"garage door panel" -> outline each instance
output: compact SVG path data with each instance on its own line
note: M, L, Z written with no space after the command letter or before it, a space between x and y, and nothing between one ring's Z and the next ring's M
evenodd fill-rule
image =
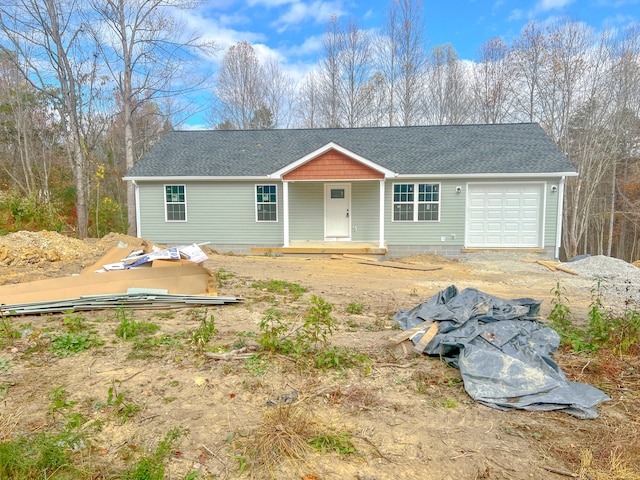
M496 247L500 248L521 247L531 248L541 246L543 218L543 198L544 186L541 182L531 184L497 184L469 185L467 207L467 247Z

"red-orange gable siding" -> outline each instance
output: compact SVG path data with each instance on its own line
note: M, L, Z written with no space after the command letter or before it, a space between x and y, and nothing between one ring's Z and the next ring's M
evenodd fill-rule
M380 179L384 178L383 173L376 171L340 152L335 150L331 150L302 165L296 169L284 175L283 179L287 181L304 180L346 180L369 179Z

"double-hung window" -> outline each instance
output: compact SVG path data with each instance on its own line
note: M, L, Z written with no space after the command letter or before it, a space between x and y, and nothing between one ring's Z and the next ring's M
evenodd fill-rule
M277 201L277 185L256 185L256 220L259 222L277 222L277 212L278 208Z
M393 185L393 221L439 221L440 201L440 184L434 183L398 183Z
M178 221L186 221L186 190L185 185L165 185L165 217L167 222Z

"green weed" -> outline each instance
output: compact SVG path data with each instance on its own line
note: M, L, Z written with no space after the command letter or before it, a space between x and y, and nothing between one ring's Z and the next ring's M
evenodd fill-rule
M355 350L343 347L337 347L333 347L317 351L314 356L314 363L315 367L322 370L333 369L343 369L361 365L371 361L368 356Z
M272 280L266 281L257 281L252 283L252 287L258 289L267 291L271 293L275 293L285 295L291 295L293 300L300 298L306 291L306 289L298 284L280 280Z
M116 320L120 322L116 330L116 336L125 340L130 340L140 335L151 335L160 329L159 325L153 323L143 322L139 322L135 320L132 314L123 308L116 309Z
M222 268L219 268L216 272L217 285L219 287L223 286L224 282L229 279L235 277L235 273L229 272Z
M351 302L346 308L346 313L351 314L361 314L364 310L364 304L362 303L357 303Z
M282 312L272 308L266 310L265 314L259 324L259 328L262 333L258 339L259 345L264 349L271 352L281 352L286 349L284 347L286 341L285 334L290 328L289 324L285 320Z
M202 351L211 338L217 334L217 330L215 327L215 322L214 315L211 315L207 321L207 313L205 309L204 313L198 315L200 322L200 326L191 333L191 341L198 351Z
M118 392L116 386L116 381L114 381L108 390L106 403L98 405L98 408L106 409L113 411L120 420L121 424L125 423L132 417L141 410L141 406L139 404L125 396L126 392Z
M355 453L355 448L352 442L352 438L350 434L346 432L341 432L339 433L330 433L319 435L308 440L309 444L315 449L323 453L331 452L335 452L341 455L351 454Z
M594 352L603 347L608 348L621 355L640 352L640 312L627 303L623 312L605 308L602 301L602 287L601 280L597 280L596 286L592 290L592 297L588 315L588 325L584 328L580 328L572 324L570 317L566 312L571 312L566 306L556 308L560 302L556 302L549 317L553 328L557 330L562 340L562 344L567 348L577 352L584 351Z
M75 403L74 401L68 401L68 392L61 386L56 388L49 392L49 399L51 403L49 407L49 412L53 413L61 411L63 409L68 409L72 407Z
M553 328L559 331L566 331L572 326L572 313L569 305L569 301L566 295L566 289L562 287L559 280L552 291L553 297L551 301L552 309L549 315L549 319L551 322Z
M297 341L305 346L309 346L313 348L326 347L328 340L332 334L335 327L336 321L330 316L334 306L323 299L314 295L311 298L311 305L305 314L303 327L297 331Z
M0 478L7 479L19 479L23 480L81 478L78 471L72 464L71 456L75 438L66 433L51 434L42 432L32 436L20 436L10 441L0 442Z
M104 344L105 343L94 335L85 332L71 333L65 333L54 338L51 342L50 350L58 357L67 357L71 355L79 353L90 348Z
M244 365L245 367L251 375L258 377L264 375L268 370L271 364L266 360L261 358L257 355L253 355L245 360Z
M20 339L21 335L20 331L15 328L14 327L9 317L2 316L0 319L0 337L12 340L15 339Z
M186 429L176 428L170 430L160 442L154 451L145 455L139 460L128 470L124 472L120 478L123 480L164 480L165 476L165 470L164 461L170 457L175 444L180 437L188 435L189 431ZM193 478L192 474L188 475Z
M68 313L63 320L63 325L68 333L77 333L87 328L86 322L84 318L81 314L76 314Z
M456 400L447 398L448 399L444 399L441 403L441 406L445 408L455 408L459 405L458 404Z

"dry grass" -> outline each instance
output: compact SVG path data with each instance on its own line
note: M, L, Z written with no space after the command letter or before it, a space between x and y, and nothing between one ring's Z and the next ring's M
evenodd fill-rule
M302 403L296 404L282 404L264 410L262 423L254 433L241 441L241 447L244 459L250 459L252 475L259 477L270 477L282 463L290 461L303 461L306 455L310 450L309 439L313 437L318 427L312 422L309 411L303 407Z
M19 410L12 413L0 413L0 442L6 441L10 439L20 420L21 415Z

